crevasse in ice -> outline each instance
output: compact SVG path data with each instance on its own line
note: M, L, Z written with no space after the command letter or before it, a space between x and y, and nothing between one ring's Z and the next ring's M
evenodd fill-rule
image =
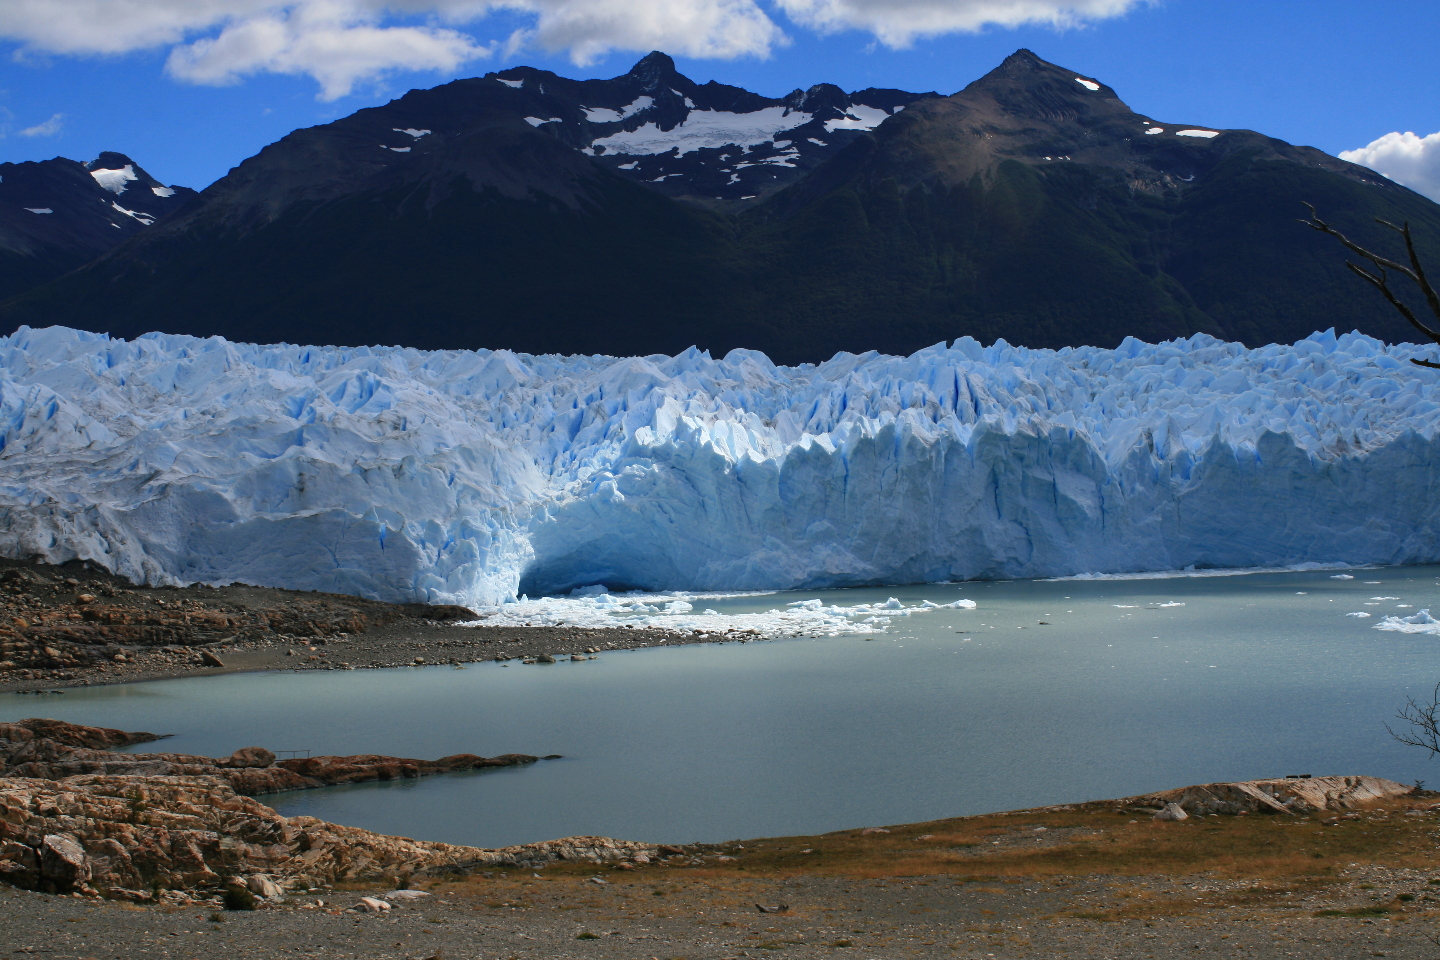
M1399 563L1440 560L1440 461L1436 447L1440 375L1405 362L1421 348L1331 332L1257 350L1203 336L1163 343L1047 351L962 340L904 357L842 354L819 366L777 367L758 352L615 358L245 344L154 334L128 342L62 328L24 329L0 341L0 553L61 561L79 556L148 582L246 582L406 599L484 604L596 584L656 590L739 590L1318 562Z

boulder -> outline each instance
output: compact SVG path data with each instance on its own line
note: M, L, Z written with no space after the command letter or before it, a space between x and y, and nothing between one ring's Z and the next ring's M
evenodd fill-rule
M284 900L284 890L268 876L263 874L256 874L249 878L246 885L250 892L258 897L275 902Z
M274 763L276 758L274 753L264 748L251 746L234 751L230 757L215 761L217 766L231 768L258 768L269 767Z
M1180 821L1189 819L1189 816L1185 810L1179 803L1173 802L1167 802L1165 806L1154 815L1154 819L1165 821Z
M387 912L391 910L391 904L381 899L369 897L361 897L354 909L361 912L378 913Z
M0 880L17 887L32 889L38 886L40 875L39 857L35 848L13 841L0 842Z
M84 848L75 837L65 834L47 834L41 840L39 861L41 878L57 890L63 892L79 888L88 884L92 877L89 861Z

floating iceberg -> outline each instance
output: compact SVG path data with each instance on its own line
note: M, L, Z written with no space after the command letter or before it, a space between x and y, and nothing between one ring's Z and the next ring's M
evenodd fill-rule
M893 619L942 610L974 610L977 603L964 598L944 605L926 601L908 606L895 598L872 604L828 605L819 599L794 602L762 612L720 614L710 609L694 614L695 604L736 594L712 593L652 593L630 592L615 596L601 589L582 588L562 597L527 598L479 609L481 623L492 626L539 626L652 628L676 631L733 635L732 639L833 636L886 632Z
M1428 609L1423 609L1417 613L1408 617L1388 616L1375 625L1372 629L1413 634L1428 634L1435 635L1440 634L1440 621L1431 616Z
M1421 348L1329 333L1255 350L1209 338L1050 351L958 340L903 357L841 354L820 366L778 367L758 352L615 358L245 344L154 334L128 342L62 328L22 329L0 342L0 553L59 561L80 557L147 582L235 581L484 606L600 585L595 591L733 591L1212 568L1413 563L1440 560L1440 391L1436 375L1407 363Z

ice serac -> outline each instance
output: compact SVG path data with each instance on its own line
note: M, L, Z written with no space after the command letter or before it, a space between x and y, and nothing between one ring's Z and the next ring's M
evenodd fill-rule
M244 344L153 334L129 342L63 328L23 329L0 343L0 553L59 561L79 557L147 581L245 582L405 599L485 604L590 585L676 590L765 589L1318 562L1403 563L1440 560L1440 388L1434 375L1407 363L1420 348L1330 332L1256 350L1202 336L1154 345L1128 340L1116 349L1031 350L964 339L903 357L841 354L820 366L778 367L758 352L619 358Z

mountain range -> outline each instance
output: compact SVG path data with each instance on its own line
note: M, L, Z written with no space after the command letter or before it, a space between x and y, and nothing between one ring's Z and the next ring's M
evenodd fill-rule
M0 163L0 298L18 293L73 270L106 253L196 195L192 189L164 185L124 154L107 152L87 163L60 158L40 162Z
M953 96L875 88L851 93L824 83L775 100L720 83L694 84L658 51L617 79L576 81L524 66L420 91L272 143L199 194L162 194L129 159L109 154L80 171L102 192L126 169L170 208L116 212L138 189L92 204L74 235L97 233L98 258L56 280L33 270L33 286L0 305L0 330L57 323L130 337L154 329L236 340L637 355L755 347L780 362L821 361L839 350L903 353L966 335L1033 346L1114 345L1128 335L1152 341L1202 332L1251 344L1290 342L1330 326L1397 341L1411 332L1372 291L1347 274L1334 242L1298 224L1305 200L1363 244L1390 243L1374 216L1412 223L1424 257L1440 261L1440 206L1368 169L1251 131L1163 121L1131 111L1105 83L1021 51ZM17 208L0 217L0 253L13 250L11 220L31 226L49 216ZM129 220L117 245L96 226L98 213ZM34 253L55 275L65 258ZM13 170L45 164L0 166L8 189Z

